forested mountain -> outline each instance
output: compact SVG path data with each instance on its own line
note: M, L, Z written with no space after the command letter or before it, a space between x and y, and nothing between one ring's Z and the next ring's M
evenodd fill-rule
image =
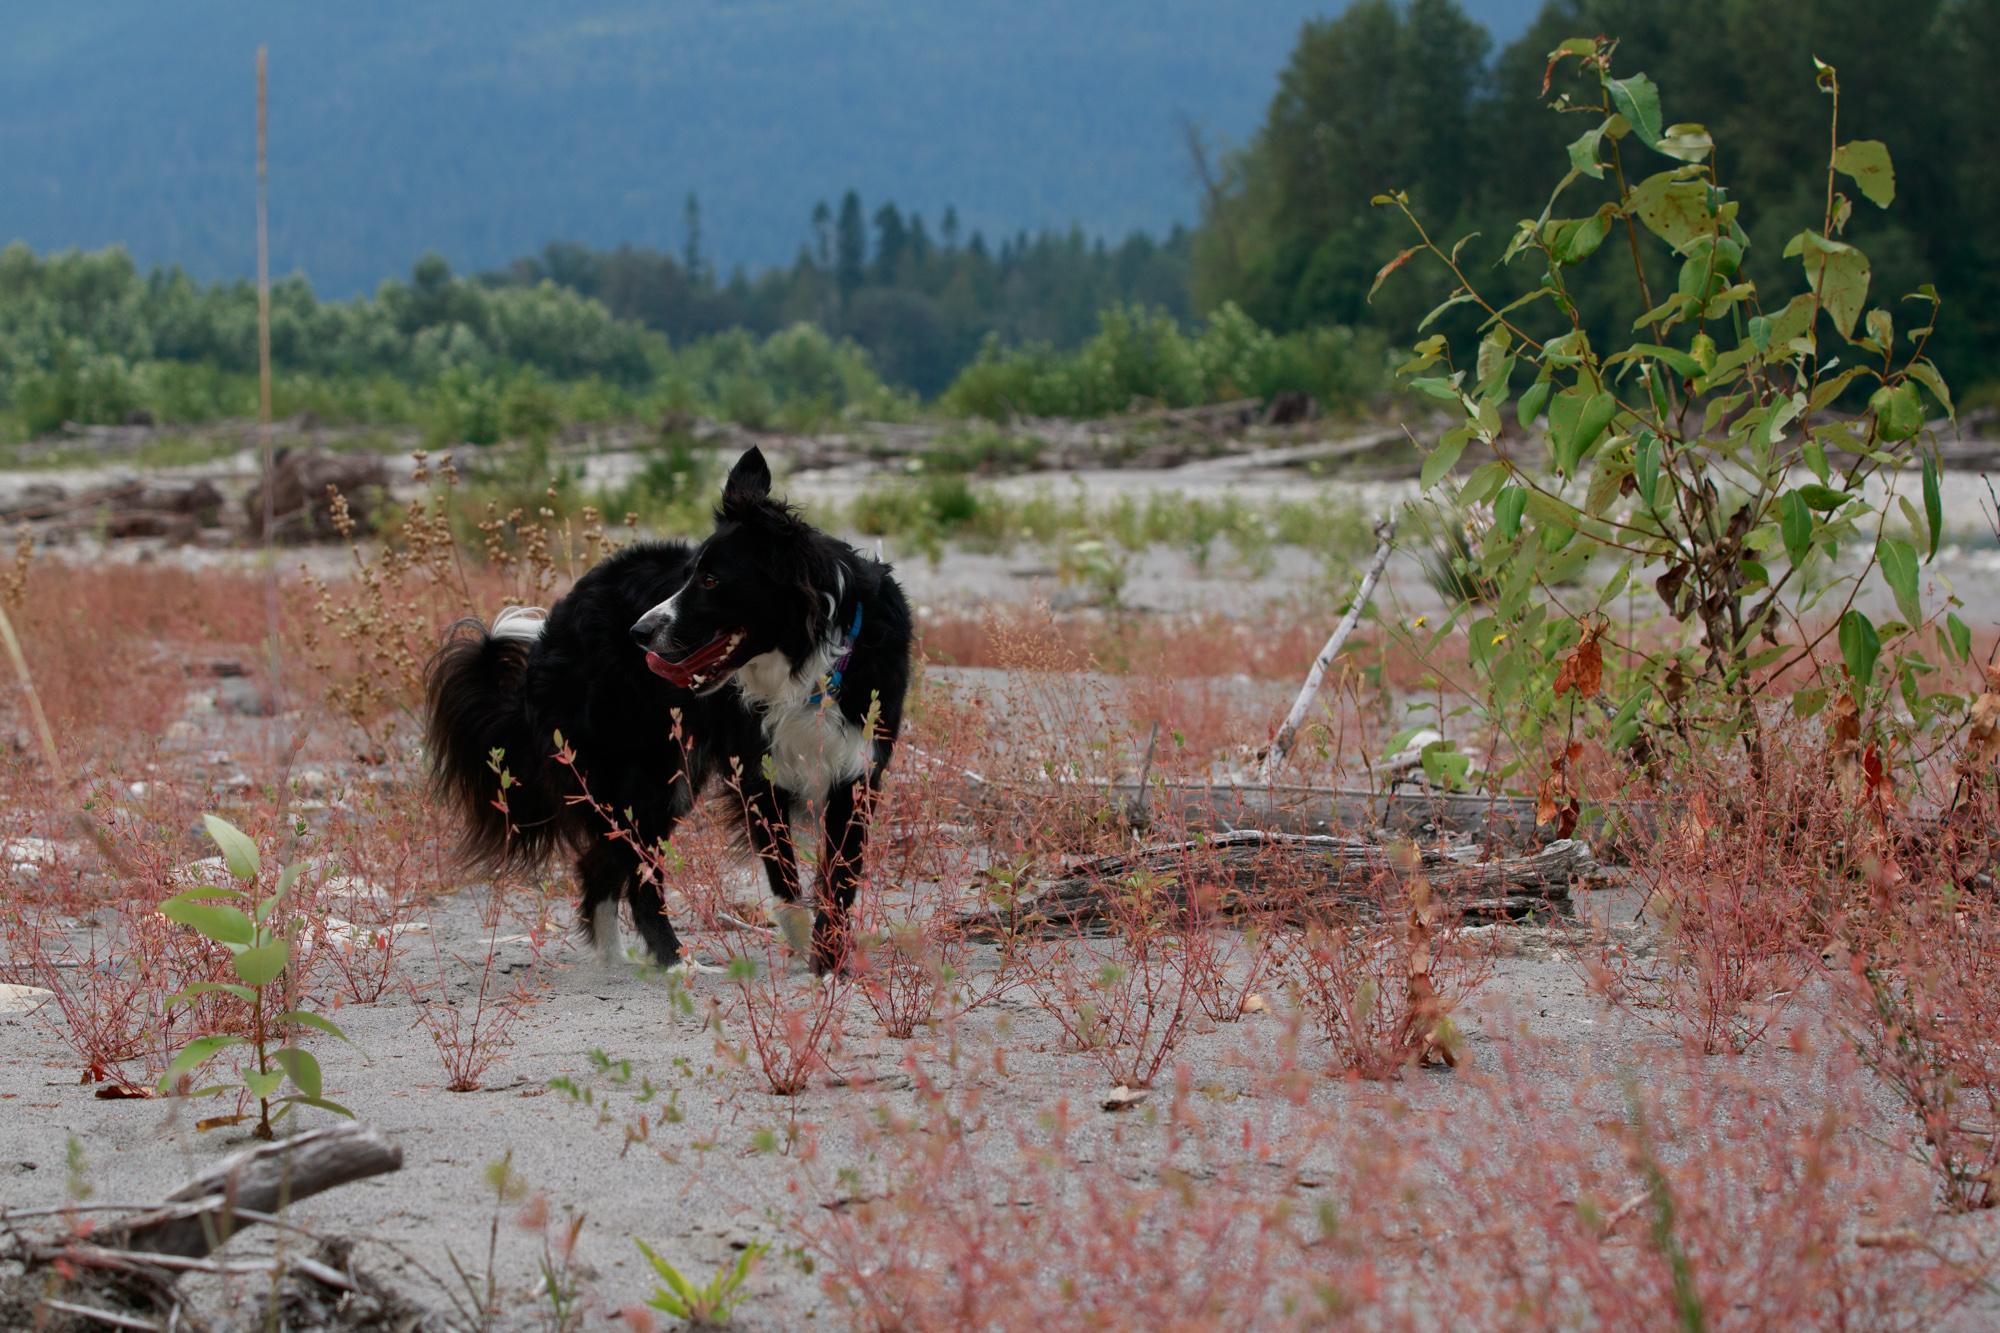
M1803 280L1783 245L1826 208L1827 99L1813 87L1815 54L1841 70L1841 139L1881 139L1896 161L1894 208L1857 208L1850 233L1873 262L1872 299L1886 305L1928 280L1946 303L1929 351L1962 390L2000 382L2000 155L1990 151L1988 73L2000 60L2000 0L1548 0L1529 18L1523 0L1356 0L1298 26L1303 0L922 6L867 2L532 6L521 0L265 7L111 0L17 16L0 55L0 150L9 169L0 229L43 250L126 241L136 261L0 255L0 433L141 411L181 421L239 409L251 355L248 55L258 39L273 46L274 253L279 274L277 354L314 412L375 420L476 400L489 424L526 377L588 387L575 413L694 402L746 420L797 410L871 411L976 380L950 400L983 413L1114 410L1125 402L1291 387L1355 404L1445 289L1416 264L1368 301L1375 274L1411 238L1371 196L1400 187L1440 238L1476 233L1464 256L1482 274L1562 176L1578 121L1548 108L1572 74L1542 90L1549 49L1570 35L1616 34L1618 69L1658 83L1666 122L1704 122L1716 137L1721 184L1744 205L1752 272L1768 298ZM1570 288L1595 338L1635 311L1629 265L1575 269ZM1611 187L1585 180L1563 198L1564 211L1588 214ZM1207 129L1208 175L1195 170L1178 115Z
M203 279L251 272L252 52L270 46L274 269L303 272L324 296L365 291L434 250L462 271L494 267L554 240L679 250L686 196L700 196L708 252L721 271L787 264L809 236L807 210L850 189L938 217L953 204L969 237L1072 227L1113 238L1193 220L1197 194L1180 128L1183 116L1217 142L1241 142L1252 131L1302 19L1339 9L1338 0L1054 0L929 4L889 0L346 0L338 4L194 0L21 0L8 4L0 47L0 244L21 239L40 250L125 244L142 265L179 264ZM1478 12L1512 32L1532 9L1528 0L1482 0Z

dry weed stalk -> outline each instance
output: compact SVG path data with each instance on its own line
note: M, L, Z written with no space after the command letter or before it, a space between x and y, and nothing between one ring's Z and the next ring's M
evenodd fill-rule
M1369 889L1381 907L1360 921L1323 913L1303 930L1287 933L1280 944L1281 974L1294 989L1298 1003L1332 1051L1335 1071L1368 1080L1395 1079L1408 1067L1438 1062L1455 1066L1460 1038L1450 1016L1455 1007L1491 975L1493 959L1462 936L1460 913L1435 899L1424 876L1392 872L1374 878Z

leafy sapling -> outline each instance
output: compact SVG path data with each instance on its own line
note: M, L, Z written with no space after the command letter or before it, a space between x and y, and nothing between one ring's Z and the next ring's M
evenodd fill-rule
M1823 214L1753 279L1749 234L1702 125L1664 123L1660 89L1643 73L1613 74L1614 41L1579 37L1552 50L1545 82L1576 73L1553 106L1583 122L1546 209L1518 227L1497 268L1502 284L1523 265L1537 275L1499 291L1426 229L1403 192L1378 197L1410 222L1416 240L1381 268L1376 286L1413 258L1442 267L1454 289L1423 325L1452 313L1442 331L1421 338L1401 372L1410 388L1458 416L1425 457L1420 482L1476 525L1452 566L1481 591L1456 616L1475 673L1493 684L1490 707L1519 749L1532 751L1551 720L1571 734L1595 688L1565 689L1579 652L1607 658L1602 734L1611 749L1640 748L1644 733L1729 735L1761 771L1782 688L1802 670L1815 678L1789 694L1794 717L1847 707L1888 749L1917 754L1922 738L1958 727L1970 700L1941 686L1947 666L1971 667L1970 634L1947 587L1926 601L1922 567L1936 556L1944 529L1938 455L1927 422L1934 411L1953 416L1952 397L1928 350L1941 300L1928 284L1898 303L1871 304L1871 266L1847 230L1859 201L1882 210L1895 200L1890 151L1876 140L1842 138L1840 85L1833 67L1814 62L1829 114ZM1650 588L1660 617L1679 626L1658 651L1605 632ZM1599 290L1628 290L1638 301L1616 319L1592 315ZM1862 609L1857 596L1871 580L1889 593L1893 608ZM1452 473L1472 445L1494 455L1459 481Z
M237 1084L213 1084L185 1094L202 1097L243 1089L259 1102L255 1137L273 1139L273 1125L297 1106L311 1106L352 1118L351 1110L323 1098L321 1070L315 1057L292 1039L297 1029L310 1028L347 1040L335 1023L295 1005L271 1014L265 994L279 984L292 961L292 936L299 918L289 914L291 894L305 867L302 861L283 867L269 895L260 893L261 858L254 842L234 826L212 814L203 820L230 873L245 888L200 886L163 901L158 910L169 920L192 929L229 950L236 981L192 983L168 1000L186 1005L204 994L227 995L247 1007L250 1033L220 1032L194 1037L177 1054L159 1081L160 1091L169 1091L225 1049L247 1046L254 1059L239 1070ZM219 1123L235 1123L244 1117L227 1117ZM287 1082L294 1091L280 1095Z

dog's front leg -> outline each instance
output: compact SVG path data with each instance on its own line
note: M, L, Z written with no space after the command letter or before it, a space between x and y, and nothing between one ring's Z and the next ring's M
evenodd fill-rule
M795 845L786 812L793 802L790 793L761 778L745 783L742 795L746 833L751 847L764 868L773 899L767 911L788 946L796 953L806 953L809 947L811 917L809 909L799 902L800 888Z
M829 794L825 816L825 843L821 857L816 897L818 910L813 929L811 963L815 973L823 976L842 967L851 944L850 916L862 870L866 839L877 791L873 775L840 785Z

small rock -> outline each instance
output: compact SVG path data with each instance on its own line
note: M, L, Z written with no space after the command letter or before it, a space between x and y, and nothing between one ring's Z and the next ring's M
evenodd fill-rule
M31 836L0 838L0 858L17 863L48 865L56 862L64 850L60 844L47 839Z
M0 983L0 1013L26 1013L32 1011L53 997L53 992L39 987L7 983Z
M1150 1090L1131 1088L1123 1084L1115 1086L1105 1097L1101 1103L1102 1109L1108 1112L1116 1112L1126 1110L1147 1100L1150 1096Z
M271 704L262 689L245 676L230 676L220 679L214 695L216 709L220 711L248 717L268 717L273 711Z
M389 897L383 889L357 876L342 874L327 877L322 887L323 893L357 901L384 902Z
M229 877L227 865L222 856L213 856L192 862L174 871L171 878L176 885L190 887L203 885L220 886L227 884Z

